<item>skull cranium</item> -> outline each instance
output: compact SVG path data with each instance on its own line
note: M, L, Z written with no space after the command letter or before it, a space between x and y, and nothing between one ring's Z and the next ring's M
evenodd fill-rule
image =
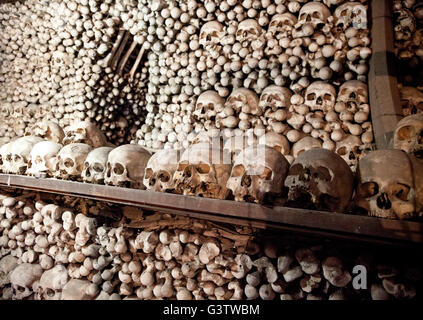
M37 283L34 289L35 289L36 297L40 300L60 300L62 290L68 280L68 271L64 265L58 264L51 269L46 271L42 274L40 279Z
M106 138L99 128L95 126L96 125L91 122L87 120L85 121L77 121L72 125L65 129L66 136L63 140L63 144L66 145L72 143L82 143L87 144L94 148L96 148L107 145L107 140Z
M236 34L236 40L241 43L243 47L245 47L250 46L252 42L256 41L262 34L262 28L255 19L246 19L239 23L238 28Z
M221 23L217 21L210 21L203 25L203 26L200 31L200 36L199 43L207 50L216 50L218 45L220 44L220 42L224 35L224 32L223 27Z
M295 26L297 24L297 20L296 16L291 13L287 12L286 12L282 14L277 14L273 16L271 20L269 25L268 30L272 35L274 37L277 39L281 39L281 38L289 36L292 30Z
M412 114L423 113L423 93L414 87L405 86L400 88L401 104L404 116L407 116Z
M344 102L347 108L353 113L357 111L358 107L362 104L368 104L368 89L367 85L363 82L356 80L350 80L341 85L337 98L337 101Z
M85 160L89 153L91 152L92 148L90 145L82 143L73 143L65 146L60 150L57 156L56 168L54 173L55 177L67 180L70 179L80 180Z
M337 7L334 13L335 25L342 27L345 31L348 27L352 26L358 29L363 29L367 27L367 11L365 6L359 2L347 2Z
M394 140L393 145L395 149L399 149L404 151L409 154L413 154L416 158L421 159L423 158L423 112L418 114L412 115L406 117L399 121L396 127L394 134Z
M101 147L94 149L90 152L85 160L84 167L81 175L84 182L90 183L103 184L104 182L104 176L106 172L106 165L108 158L109 153L114 149L111 147Z
M33 283L38 280L42 276L43 270L40 265L36 264L23 263L18 265L10 274L10 281L12 285L13 293L13 299L20 300L29 297L33 293L32 288Z
M259 107L259 98L255 92L245 88L239 88L235 89L227 99L225 106L233 109L235 113L241 112L241 110L245 113L259 115L263 112Z
M276 111L280 108L285 108L289 107L292 94L290 90L287 88L274 85L270 85L264 89L260 97L259 107L263 110L270 107L272 111Z
M20 174L25 174L27 167L30 154L31 151L36 144L45 140L41 138L34 136L26 136L19 138L13 142L10 146L11 162L8 171L9 173Z
M217 113L223 110L224 105L225 101L218 93L212 90L207 91L202 93L198 98L196 104L196 108L193 114L198 120L202 119L207 120L214 120Z
M331 14L327 6L319 2L315 1L313 2L309 2L302 6L300 10L299 15L297 26L302 26L306 24L311 24L315 30L319 25L326 24L327 21Z
M26 173L29 175L38 176L47 176L52 177L55 169L56 163L56 157L63 146L61 144L51 141L42 141L34 145L29 156L28 165Z
M146 167L144 175L144 184L147 189L148 190L160 192L170 192L174 190L175 184L173 178L175 172L178 166L179 156L180 151L172 149L163 149L156 152L149 160Z
M334 109L335 102L336 98L336 91L334 87L330 84L322 81L315 81L306 89L305 100L304 104L310 107L311 111L320 110L327 112Z

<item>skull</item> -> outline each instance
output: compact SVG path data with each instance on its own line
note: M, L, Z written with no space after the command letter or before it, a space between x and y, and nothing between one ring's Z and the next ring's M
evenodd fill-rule
M106 165L108 158L109 153L114 149L111 147L101 147L94 149L90 152L85 160L84 167L81 175L84 182L90 183L103 184L104 182L104 176L106 172Z
M312 110L310 111L321 110L327 112L334 109L335 102L336 96L336 91L334 87L330 84L322 81L315 81L306 89L305 100L304 104L308 106Z
M282 194L283 186L284 181L289 168L289 163L282 154L274 149L264 145L257 145L248 147L240 152L235 158L234 163L230 177L227 182L227 186L232 192L236 201L244 201L260 203L266 202L274 196Z
M423 93L417 89L413 87L403 86L405 87L400 88L401 104L404 116L407 116L411 114L423 113Z
M176 193L187 195L195 195L210 198L225 199L229 196L230 192L226 187L226 183L230 175L232 166L230 154L225 150L219 147L218 144L210 144L205 142L192 145L183 153L179 162L173 178L175 182L175 189Z
M262 34L262 28L255 19L246 19L239 23L238 28L236 34L236 40L241 43L243 47L247 47L251 45L252 42L257 40Z
M68 280L68 273L66 268L64 265L58 264L51 269L44 272L40 279L37 283L33 285L36 294L36 298L40 300L60 300L61 298L63 288L66 284Z
M27 165L32 148L38 143L45 140L41 138L34 136L27 136L16 139L11 145L10 148L11 160L11 164L9 168L9 173L18 174L25 174L27 167Z
M11 255L7 255L1 258L0 259L0 288L4 288L4 286L10 283L10 272L11 272L15 269L18 264L18 259L14 257Z
M57 123L50 121L44 121L40 123L38 123L31 128L26 134L27 135L35 135L57 143L62 143L62 141L65 135L63 130Z
M277 133L273 132L269 132L261 136L259 140L259 144L262 144L270 147L283 154L284 155L288 155L290 151L290 147L289 142L286 137Z
M288 196L289 202L294 206L299 206L303 208L310 208L318 210L325 210L333 212L343 212L349 204L353 191L353 185L354 179L351 170L342 158L335 153L326 149L319 148L317 149L311 149L300 154L295 160L291 166L287 177L285 181L285 186L289 189Z
M70 179L81 180L80 174L81 175L86 157L91 152L92 148L90 145L82 143L73 143L65 146L60 150L57 156L56 168L54 174L55 178L61 178L66 180Z
M39 176L43 176L43 175L52 177L55 169L57 159L56 158L63 145L52 141L43 141L34 145L29 156L27 171L26 170L27 175Z
M143 180L144 185L148 190L160 192L172 192L175 186L173 178L175 172L178 166L178 162L180 155L180 151L171 149L162 149L155 153L149 160L146 167Z
M296 158L305 151L307 151L313 148L321 148L322 146L322 142L318 139L313 138L308 136L306 136L295 143L292 148L292 154L294 158Z
M68 66L71 64L71 59L67 53L57 50L53 52L51 61L52 63L52 67L55 68L60 68Z
M407 154L399 150L376 150L371 152L359 161L358 172L359 183L356 196L356 202L359 207L367 210L370 216L393 219L397 218L402 219L414 217L415 207L415 194L412 170L409 157Z
M319 2L313 1L315 2L310 2L306 4L300 9L298 21L297 26L302 26L306 24L311 24L315 30L320 24L326 24L328 19L332 15L327 7L327 6Z
M13 294L13 299L17 300L21 300L28 297L32 294L32 286L34 282L38 280L42 276L43 270L40 265L36 264L23 263L17 266L10 274L10 283L12 284Z
M220 43L224 35L223 27L221 23L217 21L210 21L203 25L203 26L200 31L200 36L199 43L207 50L216 50L217 47Z
M240 113L242 109L244 113L259 115L263 112L259 107L259 99L255 92L245 88L239 88L235 89L227 99L225 106L230 108L234 110L234 113Z
M145 189L143 182L144 174L146 166L151 155L147 150L138 145L130 144L126 144L113 149L109 154L107 162L107 167L105 179L105 184L136 189Z
M393 145L395 149L399 149L404 151L409 154L413 154L417 159L423 159L423 112L418 114L412 115L406 117L399 121L396 127L394 134L394 140Z
M63 144L66 145L72 143L82 143L87 144L94 148L105 146L108 143L106 138L99 128L97 128L94 124L89 121L78 121L66 129L66 135L63 140Z
M363 82L356 80L350 80L341 85L339 89L339 93L337 97L337 100L345 103L346 107L353 113L357 111L359 105L368 103L368 89L367 85Z
M366 7L362 4L358 2L347 2L337 7L334 13L335 26L341 26L345 31L348 27L352 26L358 29L362 29L367 28L367 11Z
M61 298L61 300L90 300L94 299L94 297L98 295L99 291L97 286L88 280L75 279L71 279L63 288Z
M14 143L10 142L5 144L0 147L0 171L3 173L9 173L11 165L12 165L12 155L11 153L13 144Z
M276 111L280 108L284 108L289 107L292 94L288 88L271 85L264 89L260 97L259 107L263 110L270 107L272 111Z
M268 30L276 39L280 39L289 36L292 30L295 26L297 24L297 20L296 16L291 13L287 12L286 13L274 15L271 20L269 25Z
M217 92L210 90L202 93L198 98L196 104L196 108L193 114L197 120L203 119L208 120L210 119L214 121L215 117L218 112L222 111L225 101Z
M355 172L356 167L360 158L363 156L361 146L362 148L362 142L360 138L356 136L352 135L348 135L346 138L336 143L336 153L343 158L345 162L349 165L352 171Z
M394 11L393 16L393 20L395 40L400 41L406 41L411 39L416 29L416 19L411 11L403 7L403 8Z

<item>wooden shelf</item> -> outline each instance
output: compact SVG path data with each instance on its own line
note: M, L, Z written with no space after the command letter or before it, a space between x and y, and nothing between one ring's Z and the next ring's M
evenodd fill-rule
M330 238L337 238L398 246L423 245L423 224L416 222L382 219L371 217L283 207L270 207L233 201L211 199L114 187L53 179L40 179L24 176L0 174L0 187L17 188L49 193L59 194L140 207L145 209L174 214L183 215L195 218L247 226L263 229L279 229L292 232Z

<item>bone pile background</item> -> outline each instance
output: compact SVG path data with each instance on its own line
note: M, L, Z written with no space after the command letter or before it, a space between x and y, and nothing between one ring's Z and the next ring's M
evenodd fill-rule
M3 191L0 198L0 299L16 299L43 300L60 299L71 300L170 299L223 299L340 300L348 299L367 300L413 299L419 291L422 279L421 266L411 262L411 255L404 257L396 257L391 249L388 255L374 252L369 249L353 249L340 245L300 242L293 246L281 239L270 238L260 244L244 230L245 234L192 219L180 221L169 215L160 215L161 225L138 212L137 217L147 224L141 229L123 227L122 221L118 227L100 217L86 215L76 210L60 206L53 200L37 200L28 193L13 197ZM367 268L367 286L357 290L352 287L353 277L359 272L352 270L358 265ZM94 203L101 210L105 209L98 203ZM67 199L75 205L76 199Z

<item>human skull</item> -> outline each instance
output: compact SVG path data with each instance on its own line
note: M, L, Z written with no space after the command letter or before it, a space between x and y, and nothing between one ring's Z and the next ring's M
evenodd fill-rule
M62 291L61 300L91 300L95 298L98 294L99 290L98 286L88 280L76 279L72 279L67 282Z
M177 168L174 174L175 188L176 193L187 195L194 195L209 198L226 199L230 193L226 186L226 182L230 175L232 166L231 163L231 157L228 151L220 148L218 144L211 144L202 142L197 144L191 145L182 155Z
M38 280L42 276L43 270L39 264L34 264L24 263L18 265L10 274L10 282L12 286L13 292L13 300L21 300L28 297L32 294L32 286L34 282Z
M94 149L90 152L85 160L84 165L81 176L84 182L89 183L104 184L104 176L106 172L106 165L108 158L109 153L114 149L111 147L101 147Z
M321 148L314 148L300 154L294 161L291 166L287 177L285 181L285 186L289 189L288 194L288 201L294 206L299 206L303 208L309 208L342 213L348 207L353 191L353 185L354 179L351 170L342 158L335 153L329 150Z
M31 150L38 143L45 140L39 137L33 136L25 136L15 140L10 146L11 162L9 168L8 173L19 174L25 174Z
M302 6L300 10L299 15L297 26L302 26L306 24L311 24L315 30L320 24L326 24L328 19L332 15L327 7L327 6L322 3L314 1L315 2L310 2Z
M194 117L198 120L202 119L207 120L214 120L217 113L223 110L224 105L225 101L218 93L212 90L209 90L204 92L198 97L195 110L193 113Z
M0 259L0 287L3 288L8 284L10 283L10 273L15 269L18 264L18 259L9 254L1 258Z
M352 135L348 135L346 138L336 143L336 153L343 158L345 162L349 165L352 171L355 172L359 159L363 156L361 148L363 144L360 138L356 136Z
M36 284L32 285L35 290L36 298L39 300L60 300L61 298L63 288L68 281L68 271L64 265L58 264L51 269L44 272L41 276L40 280Z
M347 2L337 7L334 13L335 23L336 26L340 27L344 30L351 26L352 26L358 29L363 29L367 28L367 10L365 6L359 2Z
M286 137L280 134L273 132L268 132L260 137L259 140L259 144L262 144L270 147L283 154L284 155L289 155L290 149L289 141L288 141Z
M371 152L359 161L358 170L359 185L357 189L356 200L357 205L362 208L367 210L369 215L382 218L399 219L413 218L415 210L415 194L412 170L409 157L407 154L399 150L390 149L392 150L376 150Z
M274 85L270 85L264 89L260 97L259 105L260 109L264 110L267 108L271 108L272 111L276 111L280 108L285 108L289 107L292 94L290 90L287 88Z
M313 148L321 148L322 146L322 142L318 139L308 136L307 136L294 143L294 144L292 148L292 154L294 158L297 158L300 154Z
M106 174L104 182L108 185L138 189L145 189L143 182L144 174L146 166L151 155L147 150L138 145L132 144L126 144L113 149L108 156Z
M71 65L71 58L70 58L68 53L57 50L52 53L51 63L52 61L52 67L55 68L62 68Z
M406 117L399 121L396 127L394 134L394 138L393 145L395 149L399 149L404 151L409 154L413 154L417 159L423 159L423 112L418 114L412 115Z
M402 8L393 12L393 18L394 32L395 40L400 41L406 41L411 39L416 29L416 20L412 12L406 8L402 7Z
M107 140L106 138L99 128L95 126L96 125L91 122L87 120L85 121L77 121L72 125L65 129L66 136L63 140L63 144L66 145L73 143L82 143L87 144L94 148L102 147L107 145Z
M203 25L203 26L200 31L200 36L199 43L207 50L216 50L218 45L219 45L224 35L224 32L223 27L221 23L217 21L210 21Z
M262 34L262 28L259 24L255 19L246 19L239 23L238 28L236 34L236 40L241 43L243 47L247 47L251 45L251 43L259 38Z
M51 141L42 141L34 145L29 156L28 164L26 172L27 175L38 176L47 176L52 177L55 169L57 159L56 157L63 146L61 144Z
M11 165L12 165L12 155L11 153L13 144L11 143L13 142L8 142L0 147L0 171L3 173L9 173Z
M50 141L58 143L62 143L63 137L64 139L65 134L62 128L56 123L52 121L44 121L40 123L38 123L32 127L31 128L25 135L33 135L41 137Z
M93 149L90 145L82 143L73 143L65 146L60 150L57 156L57 160L54 175L56 178L60 178L65 180L74 179L80 181L85 159L91 151Z
M268 32L270 32L272 36L279 40L279 39L284 38L290 36L292 30L295 26L297 24L297 20L296 16L291 13L287 12L286 12L282 14L277 14L273 16L271 20L268 28Z
M283 188L283 184L289 168L289 163L281 153L270 147L260 144L259 145L251 146L244 149L235 157L234 164L230 177L227 182L227 186L232 192L236 201L244 201L260 203L266 202L274 197L282 194Z
M315 81L306 89L305 100L304 104L308 106L311 111L320 110L327 112L334 109L335 102L336 98L336 91L334 87L330 84L322 81Z
M356 80L350 80L341 85L337 98L337 101L344 102L348 110L349 110L353 113L357 111L359 106L363 104L368 104L368 89L367 85L363 82Z
M173 179L174 174L177 168L180 155L180 151L172 149L163 149L158 151L150 158L148 162L145 170L143 182L145 187L149 190L159 192L172 192L175 186L175 183Z
M245 88L239 88L234 90L226 100L225 106L230 108L235 111L233 112L238 114L241 110L245 113L259 115L263 112L259 107L259 98L255 92Z
M404 117L412 114L423 113L423 93L414 87L405 86L400 88L401 104Z

